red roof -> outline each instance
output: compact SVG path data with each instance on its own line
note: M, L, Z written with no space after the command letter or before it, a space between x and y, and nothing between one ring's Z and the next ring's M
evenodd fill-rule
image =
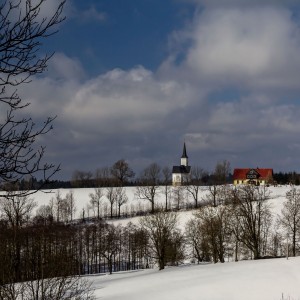
M244 180L248 178L246 176L249 171L252 170L251 168L246 168L242 169L234 169L233 180ZM257 169L253 169L254 170L258 173L260 174L259 179L268 179L271 177L273 177L273 169L267 169L255 168Z

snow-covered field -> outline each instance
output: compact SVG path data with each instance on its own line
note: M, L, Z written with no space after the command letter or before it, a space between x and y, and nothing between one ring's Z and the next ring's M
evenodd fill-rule
M120 273L115 273L111 275L93 276L89 276L89 279L93 280L93 285L97 299L114 300L154 300L152 299L174 300L282 300L282 294L286 300L300 300L300 257L286 259L286 258L252 261L244 261L236 262L200 265L186 265L179 267L171 267L161 271L151 269Z

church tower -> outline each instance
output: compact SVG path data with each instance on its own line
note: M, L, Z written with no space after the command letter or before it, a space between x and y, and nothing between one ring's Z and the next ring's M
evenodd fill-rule
M173 166L172 173L172 182L174 186L179 186L189 181L190 177L191 168L188 164L188 158L186 150L186 144L184 143L182 156L181 157L181 161L180 166Z

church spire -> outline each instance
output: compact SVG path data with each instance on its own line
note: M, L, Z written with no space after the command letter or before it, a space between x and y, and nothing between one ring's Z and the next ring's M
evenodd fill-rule
M183 152L181 159L181 165L184 166L188 166L188 157L186 151L186 145L184 141Z
M182 158L188 158L186 151L186 145L184 141L183 152L181 159Z

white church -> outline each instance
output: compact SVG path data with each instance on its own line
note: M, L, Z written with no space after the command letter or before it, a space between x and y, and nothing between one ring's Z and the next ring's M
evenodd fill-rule
M172 173L172 182L173 186L179 186L183 184L185 182L189 181L190 176L191 168L188 164L188 158L186 150L186 146L184 142L182 157L181 155L181 162L179 166L173 166Z

